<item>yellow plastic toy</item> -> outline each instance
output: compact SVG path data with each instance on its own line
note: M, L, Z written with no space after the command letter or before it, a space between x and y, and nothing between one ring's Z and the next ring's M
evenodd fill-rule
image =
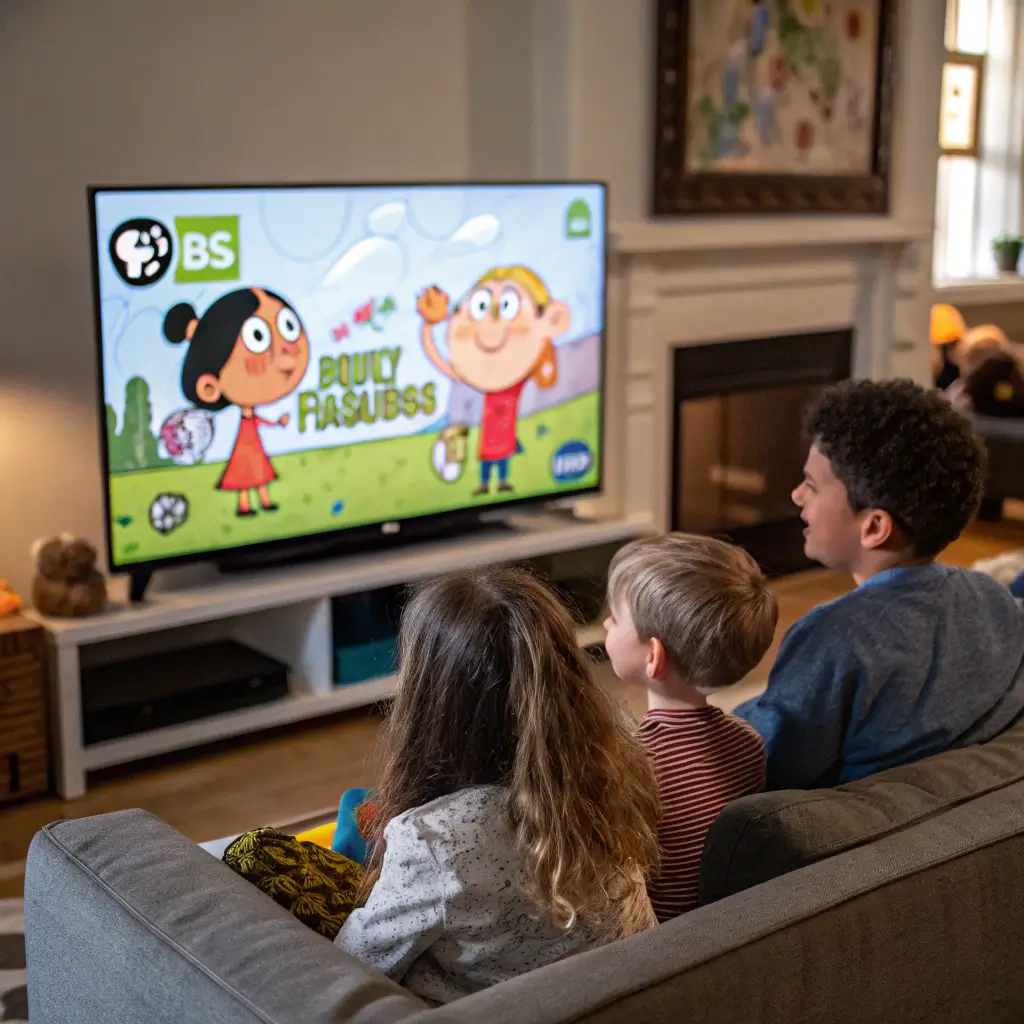
M300 841L307 841L330 850L331 848L336 826L334 821L305 831L297 835L295 838Z

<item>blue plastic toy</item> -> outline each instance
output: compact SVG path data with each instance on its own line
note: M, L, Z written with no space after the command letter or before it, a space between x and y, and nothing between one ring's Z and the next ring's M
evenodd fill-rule
M367 856L367 844L359 828L356 811L369 798L369 791L362 788L353 788L346 791L341 797L338 816L331 848L335 852L340 854L359 864L365 864Z

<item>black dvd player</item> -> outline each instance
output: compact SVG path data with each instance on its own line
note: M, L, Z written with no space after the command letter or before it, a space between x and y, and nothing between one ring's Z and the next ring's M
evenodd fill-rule
M81 674L83 721L83 738L86 745L183 723L287 697L287 665L233 640L221 640L193 647L85 669Z

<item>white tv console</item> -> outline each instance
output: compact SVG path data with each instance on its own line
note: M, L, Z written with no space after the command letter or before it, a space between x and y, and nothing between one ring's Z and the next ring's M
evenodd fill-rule
M56 619L34 616L46 629L51 653L51 685L57 789L64 799L84 796L87 772L213 741L374 703L394 694L394 675L353 684L334 686L331 598L425 579L455 569L517 561L624 541L650 532L648 520L586 520L551 511L508 516L502 533L482 533L273 570L221 576L206 566L173 584L173 573L156 579L144 604L114 604L102 615L80 619ZM231 637L290 665L288 697L274 702L88 746L83 743L80 668L191 646L222 637ZM598 626L580 629L581 645L595 643L604 635Z

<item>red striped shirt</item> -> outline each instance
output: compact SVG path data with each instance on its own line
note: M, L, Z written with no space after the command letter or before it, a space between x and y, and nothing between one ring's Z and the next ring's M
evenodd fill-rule
M649 711L641 723L640 736L653 763L662 805L662 820L659 833L661 864L658 876L649 887L651 901L659 921L665 921L691 909L697 904L700 861L708 830L727 802L764 790L766 763L764 744L757 732L744 721L711 706L702 708Z

